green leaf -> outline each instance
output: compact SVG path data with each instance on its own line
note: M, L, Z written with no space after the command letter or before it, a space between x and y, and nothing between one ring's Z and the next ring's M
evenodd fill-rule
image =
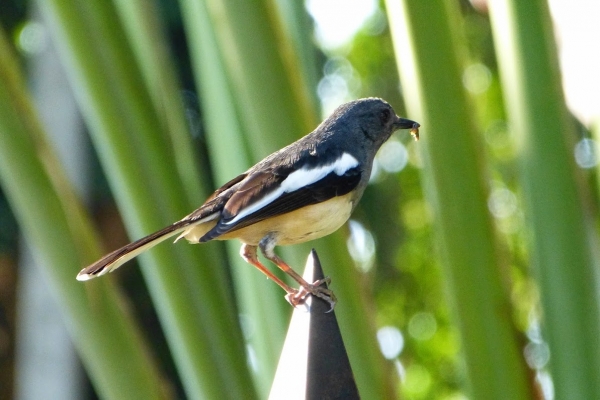
M171 161L176 157L175 149L158 118L158 114L128 42L123 40L125 33L111 4L103 1L76 2L59 0L43 3L43 11L50 21L85 119L90 129L93 141L131 237L138 238L182 218L199 204L190 204L189 193L183 186L177 169ZM240 327L226 280L226 274L213 246L200 246L193 248L182 244L178 246L159 246L141 257L144 275L186 392L190 398L223 397L237 398L251 396L252 386L244 356Z
M487 188L482 144L478 136L471 109L461 83L463 56L459 44L461 23L455 3L441 0L426 2L411 0L398 1L390 0L386 2L408 115L422 123L422 143L425 160L426 194L434 211L437 230L437 244L461 337L469 379L471 397L491 399L528 399L532 397L533 390L512 318L512 310L504 273L506 266L500 261L498 245L487 206Z
M27 94L14 57L3 34L0 29L0 182L29 244L34 249L34 256L42 268L40 279L47 280L62 310L69 332L99 394L106 399L153 399L166 398L159 369L130 313L129 306L112 281L108 279L88 288L76 281L75 276L82 266L100 256L100 246L89 219L63 172L59 161L49 145Z
M550 15L546 2L492 1L491 11L497 54L511 126L518 146L521 179L531 235L532 259L540 288L543 308L543 329L550 346L550 369L553 377L556 398L598 398L600 394L600 376L596 373L600 368L600 343L597 335L600 330L600 311L598 289L598 274L599 266L597 257L598 237L592 225L588 207L584 200L589 198L573 159L574 139L574 128L564 102Z

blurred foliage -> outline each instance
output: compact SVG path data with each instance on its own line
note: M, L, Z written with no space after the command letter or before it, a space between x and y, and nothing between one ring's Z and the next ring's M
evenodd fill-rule
M3 1L0 5L0 25L4 27L7 32L12 32L26 19L26 15L28 3L28 1L24 0L13 0L9 1Z
M421 164L417 152L411 148L420 144L412 142L408 145L411 157L410 164L398 174L387 175L369 187L354 216L359 219L372 231L377 243L376 266L373 272L373 288L377 303L377 321L379 326L397 326L404 334L405 346L400 359L405 369L406 379L403 392L406 398L442 398L460 390L464 380L463 372L458 358L459 350L456 328L450 318L446 294L437 259L433 257L432 226L431 212L424 198L419 177ZM376 96L388 99L402 115L403 108L396 62L388 27L376 36L365 30L358 33L347 56L360 77L362 85L357 97ZM423 315L432 316L435 322L433 331L424 336L411 335L410 324ZM480 23L482 17L467 7L464 15L478 17L475 23ZM469 18L465 18L466 25L471 26ZM473 54L474 59L478 59L482 54ZM482 29L480 24L473 28Z
M396 326L404 333L405 347L400 358L405 370L404 394L408 399L445 398L460 392L464 386L464 368L459 356L460 347L456 328L449 312L446 289L441 277L431 238L432 234L431 213L423 195L419 179L420 160L415 152L411 152L411 163L397 176L386 176L370 186L354 216L372 231L377 241L376 267L373 273L373 288L377 301L377 318L379 326ZM487 162L487 173L492 196L505 196L513 208L506 213L499 211L495 216L495 226L501 242L502 257L510 269L509 273L515 325L523 332L535 328L539 317L539 294L529 268L526 240L527 236L517 180L516 153L506 120L488 16L463 2L462 15L466 40L462 43L468 52L468 58L471 66L475 65L488 81L483 90L470 92L480 132L484 139ZM355 37L349 51L343 48L342 53L350 62L360 78L360 89L355 93L356 97L379 96L389 99L400 113L402 109L395 57L393 53L388 28L375 36L366 28ZM433 334L420 337L411 333L411 323L424 316L433 316L435 323ZM397 215L398 219L379 218L382 207L386 216ZM420 384L412 384L411 374ZM463 79L468 79L468 65Z
M419 143L407 143L406 137L400 137L409 154L408 165L399 173L389 173L382 170L367 190L353 217L373 235L377 251L370 270L364 276L375 300L375 319L378 327L393 326L402 332L404 344L397 366L403 383L398 390L406 399L457 398L465 394L466 371L460 353L459 334L449 306L447 288L442 276L434 242L431 209L424 197L420 179L423 164L417 147ZM521 202L521 190L517 180L516 151L504 110L500 82L488 16L472 7L469 2L462 1L461 8L464 37L463 45L469 61L464 67L463 79L474 108L478 131L484 142L487 163L485 173L490 191L488 202L501 248L501 258L508 267L509 287L513 310L512 318L524 344L533 337L537 340L541 315L538 288L531 274L527 239L529 235ZM356 36L350 45L338 50L326 50L322 58L323 75L327 74L327 61L346 68L351 98L375 96L388 100L399 114L405 114L392 40L384 19L376 15ZM175 2L161 0L162 14L187 101L195 104L194 81L183 25ZM133 299L148 331L160 332L160 327L141 284L137 269L130 268L122 277ZM191 128L203 168L210 171L217 163L211 163L203 128L197 126L203 121L202 108L194 104L187 109L188 122L198 129ZM5 2L0 5L1 23L15 35L23 17L23 2ZM183 393L162 334L152 334L153 341L171 379L178 387L178 393ZM586 173L586 182L595 189L597 180L593 169ZM2 229L2 239L11 223L4 207L0 212L0 219L9 221ZM588 137L590 133L580 126L578 136ZM598 204L597 190L593 190L594 204ZM535 367L546 372L546 362ZM207 172L207 180L216 175ZM7 242L14 245L14 237Z

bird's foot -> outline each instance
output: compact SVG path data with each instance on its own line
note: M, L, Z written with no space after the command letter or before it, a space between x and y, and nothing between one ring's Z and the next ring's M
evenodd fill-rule
M337 299L333 292L325 286L321 286L324 284L330 284L331 280L328 276L323 279L318 280L306 286L302 286L293 292L289 293L285 296L286 300L295 308L305 303L309 294L320 298L330 304L330 309L326 312L330 312L334 309Z

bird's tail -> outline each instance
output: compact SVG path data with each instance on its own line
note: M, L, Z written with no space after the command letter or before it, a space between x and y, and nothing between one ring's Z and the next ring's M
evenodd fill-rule
M76 279L80 281L85 281L105 274L111 272L143 252L148 249L169 238L183 231L189 227L191 221L184 219L158 231L129 244L110 253L103 257L99 260L83 269L78 274Z

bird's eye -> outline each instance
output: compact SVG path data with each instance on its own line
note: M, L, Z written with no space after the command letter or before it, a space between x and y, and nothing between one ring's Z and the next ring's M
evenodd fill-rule
M382 124L385 125L389 120L391 116L391 114L390 110L386 109L385 109L380 112L379 117Z

